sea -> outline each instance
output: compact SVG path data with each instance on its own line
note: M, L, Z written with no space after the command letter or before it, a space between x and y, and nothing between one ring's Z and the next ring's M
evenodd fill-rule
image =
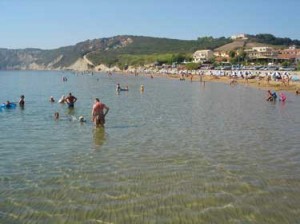
M242 85L231 86L227 83L194 82L137 75L95 73L83 74L64 71L0 71L0 103L7 101L18 102L20 95L25 95L25 108L0 109L0 223L10 224L35 223L85 223L89 224L100 223L110 224L115 223L230 223L234 224L273 223L300 223L300 97L287 92L287 101L266 102L266 91ZM104 129L94 127L91 118L92 105L96 96L110 108ZM71 93L78 99L73 110L57 102L60 97ZM123 87L128 86L129 91L116 92L117 82ZM82 123L78 121L79 116L85 116L86 122ZM54 112L59 112L60 120L54 119ZM142 84L145 88L144 92L139 92ZM52 95L56 102L48 102ZM63 76L69 80L64 83Z

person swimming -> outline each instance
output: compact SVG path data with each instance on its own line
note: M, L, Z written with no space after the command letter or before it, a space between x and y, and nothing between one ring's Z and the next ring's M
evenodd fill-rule
M57 120L59 119L59 112L55 112L54 115L54 119Z
M12 106L11 102L8 100L7 100L5 104L6 109L7 108L11 108Z
M51 96L49 100L49 102L53 103L54 101L55 103L55 100L53 96Z
M82 116L78 116L80 117L78 118L80 123L86 122L86 119L81 115Z

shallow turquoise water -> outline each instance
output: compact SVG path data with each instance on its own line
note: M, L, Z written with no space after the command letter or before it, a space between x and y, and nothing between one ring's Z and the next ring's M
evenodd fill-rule
M59 72L0 72L0 103L8 100L17 101L21 93L25 95L26 104L24 109L0 110L1 131L0 136L0 223L300 223L300 115L300 98L288 93L286 103L269 103L264 101L265 92L247 87L239 86L233 88L228 85L219 83L206 83L205 88L196 82L180 82L176 80L154 79L139 77L100 74L90 75L77 75ZM105 130L95 129L90 121L84 124L67 119L83 115L89 120L94 97L98 97L110 107ZM78 99L74 111L69 111L64 105L48 103L50 95L57 99L71 91ZM115 86L118 82L124 86L128 85L130 90L119 95L115 94ZM63 118L59 121L54 121L53 115L57 110ZM140 94L139 89L140 84L145 84L145 92ZM62 82L62 76L68 76L68 82Z

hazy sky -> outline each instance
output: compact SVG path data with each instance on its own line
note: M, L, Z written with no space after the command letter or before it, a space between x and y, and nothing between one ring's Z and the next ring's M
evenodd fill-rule
M20 48L33 47L45 49L50 49L73 44L85 40L126 34L181 39L195 39L202 36L226 37L240 33L256 34L261 33L271 33L280 37L289 37L293 39L300 39L300 0L187 0L183 1L173 0L74 0L0 0L0 47L7 48Z

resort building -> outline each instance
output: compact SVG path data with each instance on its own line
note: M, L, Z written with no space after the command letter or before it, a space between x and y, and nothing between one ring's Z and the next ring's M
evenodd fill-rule
M277 58L282 61L285 61L296 62L300 60L300 49L297 49L296 46L292 46L287 49L280 50L279 49Z
M276 59L278 54L278 52L273 49L273 48L265 46L261 47L254 47L250 49L246 49L245 52L246 52L249 59Z
M215 51L214 54L215 57L228 58L229 58L229 51Z
M195 63L204 62L212 58L213 58L214 54L212 50L199 50L195 52L194 52L193 56L193 60Z

